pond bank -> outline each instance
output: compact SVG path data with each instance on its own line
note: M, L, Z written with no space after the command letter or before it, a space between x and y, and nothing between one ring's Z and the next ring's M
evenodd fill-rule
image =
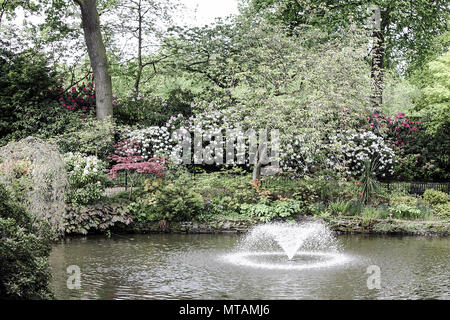
M361 234L381 234L404 235L433 236L450 236L450 222L433 220L433 221L402 220L392 219L373 219L367 220L357 217L311 217L299 216L295 219L300 222L305 221L323 221L327 223L332 230L340 233ZM252 227L263 222L256 220L241 219L243 220L220 220L208 222L173 222L163 225L157 222L148 222L142 223L136 222L129 225L120 225L111 230L115 233L188 233L194 234L207 233L216 233L220 234L233 233L245 233Z

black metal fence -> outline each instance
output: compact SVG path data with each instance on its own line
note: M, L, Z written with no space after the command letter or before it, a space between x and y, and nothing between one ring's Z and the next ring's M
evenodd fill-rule
M389 181L387 182L382 182L388 190L395 190L408 192L412 194L417 194L421 195L428 189L432 189L444 192L448 194L450 193L450 182L405 182Z

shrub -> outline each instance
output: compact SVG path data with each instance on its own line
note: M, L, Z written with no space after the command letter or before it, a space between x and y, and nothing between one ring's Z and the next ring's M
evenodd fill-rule
M109 156L108 159L115 163L109 171L111 178L115 179L120 171L140 173L141 174L149 174L161 178L164 174L165 166L168 162L166 158L156 158L144 159L138 150L140 145L137 141L128 139L126 139L119 142L115 145L115 153ZM134 177L136 176L128 175L130 179L130 190L129 197L131 200L132 193L132 189L135 184Z
M100 200L106 184L107 183L106 168L106 164L94 156L84 156L79 153L67 153L64 158L66 169L68 173L69 181L71 188L67 193L67 202L76 205L85 205L94 203Z
M239 212L241 204L246 203L255 203L259 201L261 197L250 183L252 176L243 170L236 167L236 168L203 174L195 175L193 185L194 190L202 195L206 202L205 205L205 209L209 211L216 211L220 212L225 211Z
M87 83L83 82L76 84L66 91L62 88L60 88L59 101L63 109L69 110L73 112L77 112L87 114L91 116L95 114L96 103L95 98L95 91L94 84L93 75L86 75ZM63 79L62 77L60 80L62 86Z
M204 201L203 197L192 189L193 186L190 177L186 175L182 175L174 180L148 179L145 186L146 196L142 199L138 201L138 206L134 205L134 215L143 221L144 219L153 221L157 220L176 221L192 220L204 210Z
M276 218L288 218L295 214L303 214L303 207L301 202L294 200L288 200L286 201L277 201L271 204L260 203L252 204L241 204L241 213L247 216L251 217L255 217L264 222L267 222Z
M378 207L366 206L362 209L361 214L363 220L378 219L382 219L386 218L390 216L390 213L388 209L384 207Z
M378 165L379 162L366 160L364 163L364 169L360 178L361 180L361 190L359 199L362 203L367 204L371 201L371 196L377 193L380 187L378 182L375 176Z
M170 102L165 101L160 97L153 95L149 98L145 97L140 93L133 92L123 99L113 96L113 103L114 113L119 123L127 125L133 125L137 124L147 126L161 126L165 124L171 115L178 111Z
M49 284L51 277L48 264L48 259L51 249L51 243L48 236L50 231L48 225L40 224L40 229L33 225L33 218L31 214L27 212L23 206L13 201L4 186L0 184L0 299L46 299L54 297L49 288Z
M419 219L424 217L424 214L419 208L410 206L405 204L400 204L393 207L392 206L389 210L394 218L403 219Z
M45 131L47 126L52 124L54 120L53 116L57 115L58 106L56 93L50 89L57 87L56 74L48 66L48 61L43 55L31 50L26 50L16 54L0 48L0 146L14 139L21 139L41 131Z
M86 234L90 231L102 231L107 230L118 223L126 224L126 225L130 224L133 220L126 205L98 203L98 204L81 207L77 206L72 206L68 207L65 216L65 234Z
M350 201L340 200L342 201L331 202L328 207L331 213L337 215L347 215L349 210L349 208L352 202Z
M443 203L435 205L433 208L434 213L438 216L446 219L450 219L450 202L445 202L447 203Z
M364 173L367 161L377 165L371 168L374 176L381 178L394 174L393 167L395 156L393 149L389 147L382 137L377 135L370 131L359 133L353 133L348 132L338 138L343 139L342 151L345 156L347 165L349 169L345 174L357 177Z
M163 155L168 156L173 150L176 141L172 141L170 132L166 126L160 127L153 126L144 129L140 129L132 130L127 129L122 131L122 136L125 137L124 141L135 141L136 143L135 150L136 148L136 154L147 160L148 159L154 157Z
M57 145L63 153L76 152L86 155L91 155L96 156L102 160L106 160L108 155L112 154L114 147L114 137L115 125L112 119L108 118L103 120L98 120L94 118L86 117L88 118L80 118L77 125L67 129L64 134L59 135L49 139L49 141Z
M424 201L433 206L441 204L445 204L450 201L450 196L444 192L432 189L428 189L424 192L423 197Z
M1 164L0 181L6 185L9 190L13 191L13 195L16 199L24 204L29 212L49 221L55 231L63 231L63 214L65 210L65 194L69 187L69 184L63 158L55 146L34 137L29 137L17 142L11 142L0 149L0 160Z
M393 194L389 199L389 204L393 206L399 205L402 204L407 205L413 207L417 206L419 199L413 196L405 195L399 195Z

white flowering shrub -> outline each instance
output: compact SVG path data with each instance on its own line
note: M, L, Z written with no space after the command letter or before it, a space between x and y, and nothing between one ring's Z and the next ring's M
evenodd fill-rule
M154 126L142 129L130 130L124 130L122 133L122 139L130 139L135 141L139 143L140 148L135 150L129 150L140 156L145 160L158 156L167 156L172 152L173 148L176 143L171 139L171 133L167 127L168 126L157 127L159 126Z
M384 178L385 177L394 174L393 166L395 159L395 154L393 149L388 146L382 137L377 135L370 131L367 131L359 133L352 133L348 131L342 135L333 137L332 140L341 142L342 150L347 168L346 175L357 177L363 173L364 169L364 163L367 161L371 161L375 163L374 167L375 172L371 172L375 176Z
M71 189L67 193L67 202L76 205L85 205L94 203L100 199L104 190L107 179L106 170L106 164L95 156L85 156L79 153L70 153L65 154L64 159Z
M283 171L295 171L299 173L308 173L314 167L321 163L322 167L325 164L329 167L336 169L337 161L331 161L329 152L331 146L323 144L321 148L317 147L318 143L314 143L314 137L300 133L293 135L292 139L283 141L280 146L280 166ZM325 163L322 161L325 157Z
M280 140L279 152L280 168L284 171L295 171L299 173L308 173L323 169L329 169L350 176L358 177L362 174L365 160L373 160L377 163L375 175L379 177L385 177L393 174L394 152L385 142L383 138L370 131L358 133L354 130L346 130L338 134L334 131L328 131L319 135L316 127L310 128L301 128ZM208 148L214 148L216 143L221 143L220 149L224 150L223 154L214 155L222 158L224 166L230 166L226 162L226 143L227 134L232 130L236 130L236 137L244 136L246 146L245 157L245 165L250 167L249 146L249 141L245 135L247 129L251 128L251 116L245 114L239 109L232 108L205 112L187 118L180 114L171 117L164 126L160 127L155 126L136 130L126 130L122 132L123 139L131 139L139 143L139 148L132 152L137 152L145 160L155 157L170 157L175 154L181 155L181 147L178 143L179 139L173 134L176 129L186 129L192 138L191 145L198 148L194 139L195 133L203 133L203 140L202 151ZM220 140L215 142L215 137L205 142L205 134L210 130L219 134ZM191 163L196 163L196 154L191 150ZM270 142L270 132L268 137Z

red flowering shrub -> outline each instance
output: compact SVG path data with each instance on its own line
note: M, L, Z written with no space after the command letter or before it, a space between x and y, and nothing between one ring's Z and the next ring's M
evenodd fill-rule
M141 147L138 141L129 139L125 139L115 145L115 153L107 158L116 163L110 170L109 173L112 178L116 178L119 171L130 171L155 175L157 177L162 177L165 170L165 166L168 162L167 158L151 158L146 160L138 153Z
M414 138L418 130L420 121L413 121L405 118L405 113L399 113L391 117L389 117L381 113L376 113L365 117L362 125L363 131L372 131L380 134L386 137L389 142L394 146L398 148L402 148Z
M88 82L82 82L77 84L70 89L66 91L62 88L60 88L59 102L60 102L63 108L77 112L88 114L92 113L95 114L95 107L96 103L95 98L95 89L93 77L92 75L87 75ZM60 82L64 81L61 77Z

